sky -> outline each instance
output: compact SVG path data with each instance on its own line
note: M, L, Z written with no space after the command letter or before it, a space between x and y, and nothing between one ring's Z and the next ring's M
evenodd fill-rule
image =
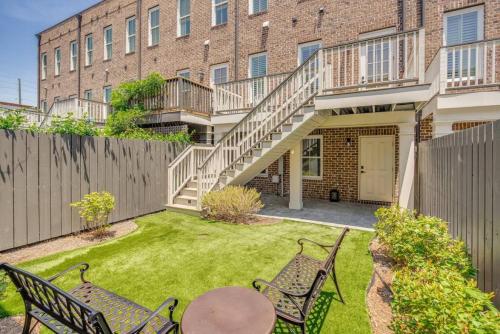
M66 18L100 1L97 0L0 0L0 101L18 102L18 77L21 81L22 104L37 105L37 61L38 55L36 34Z

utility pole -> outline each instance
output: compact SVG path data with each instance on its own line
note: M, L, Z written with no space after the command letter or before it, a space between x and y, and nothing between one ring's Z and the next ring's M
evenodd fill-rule
M18 78L18 104L20 104L21 106L22 102L21 87L21 80L22 79Z

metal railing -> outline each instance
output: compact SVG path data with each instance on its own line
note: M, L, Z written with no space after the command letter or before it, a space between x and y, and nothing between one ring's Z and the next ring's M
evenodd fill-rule
M142 102L146 110L157 111L187 110L204 114L210 114L212 110L212 89L182 77L174 77L176 78L167 79L160 89L150 95L143 98Z
M186 185L190 181L197 175L197 168L207 157L214 148L210 146L205 146L191 145L184 150L168 167L168 202L171 206L175 197Z
M424 29L414 30L353 42L324 49L323 56L324 71L323 80L324 91L332 93L339 92L349 89L357 90L361 89L387 87L399 85L405 82L415 83L424 78Z
M229 82L215 85L213 90L214 108L214 114L231 114L244 112L248 112L257 105L272 91L291 74L289 73L281 73L283 74L278 74Z

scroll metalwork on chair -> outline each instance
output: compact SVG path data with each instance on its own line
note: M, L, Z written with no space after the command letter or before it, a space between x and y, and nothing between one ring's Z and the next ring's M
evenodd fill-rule
M308 239L303 238L298 240L300 247L300 251L281 271L270 283L261 279L257 279L253 282L253 286L260 291L274 304L277 316L288 324L292 324L300 327L302 333L306 333L306 320L313 307L316 300L319 295L329 274L333 281L342 304L344 301L339 288L335 270L335 261L337 253L343 240L349 229L345 227L333 245L324 245ZM329 255L323 260L317 259L303 254L305 243L309 243L324 250Z
M175 298L169 298L154 311L152 311L122 297L118 296L87 281L84 276L89 267L86 263L76 265L47 279L42 278L26 271L5 263L0 265L0 269L5 270L17 288L23 299L25 306L25 322L23 330L23 334L31 333L33 320L40 322L55 333L106 334L116 333L137 334L142 333L155 334L178 333L178 324L172 320L173 312L178 302ZM66 292L53 284L55 280L73 270L79 270L82 283L71 290ZM168 308L169 318L162 316L160 312Z

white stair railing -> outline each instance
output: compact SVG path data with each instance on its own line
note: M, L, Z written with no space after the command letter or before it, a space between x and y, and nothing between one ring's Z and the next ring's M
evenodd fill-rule
M321 90L322 76L324 72L322 64L324 50L320 49L313 54L305 63L300 66L269 94L220 140L203 164L198 169L197 175L198 189L198 208L200 208L201 198L216 186L222 173L239 161L258 144L264 140L270 138L271 133L279 128L294 115Z
M168 204L172 205L175 197L197 174L197 168L207 157L214 148L210 146L203 146L191 145L184 150L168 167Z

